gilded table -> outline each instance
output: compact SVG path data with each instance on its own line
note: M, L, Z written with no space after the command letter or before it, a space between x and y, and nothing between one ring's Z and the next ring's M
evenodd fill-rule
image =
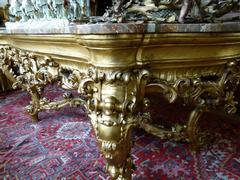
M65 105L77 106L82 104L86 106L101 150L107 161L106 169L114 179L130 179L133 166L130 152L132 144L131 137L131 130L135 127L143 127L148 131L163 138L172 138L176 140L185 140L191 143L194 149L201 143L198 126L199 118L205 112L222 106L228 113L235 113L234 90L239 83L240 75L239 67L240 55L240 22L230 22L228 23L202 24L157 24L153 23L143 24L106 23L78 25L74 24L61 27L44 27L31 28L21 27L0 31L0 66L5 75L13 82L13 87L20 87L28 92L32 99L27 109L34 122L38 122L38 112L47 109L58 109ZM183 102L191 104L194 108L185 127L174 127L170 130L160 129L152 126L149 122L149 115L143 112L149 105L149 100L145 98L145 92L160 92L172 103L178 98L183 98ZM70 94L65 93L61 101L53 102L42 96L43 89L48 84L57 81L64 89L77 89L80 96L75 98Z

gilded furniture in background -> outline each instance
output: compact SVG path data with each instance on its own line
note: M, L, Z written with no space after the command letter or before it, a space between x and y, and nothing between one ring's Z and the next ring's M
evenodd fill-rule
M166 1L164 5L157 1L153 2L149 0L141 1L136 0L126 2L121 0L113 2L113 6L107 9L105 15L100 17L78 16L74 19L74 10L65 5L63 11L69 10L70 15L64 18L57 15L57 10L51 9L44 9L54 13L46 18L42 16L43 9L37 9L33 13L28 9L29 15L22 11L13 11L16 5L22 6L22 4L11 4L10 8L13 18L22 22L6 22L6 30L0 31L0 67L4 73L13 83L13 87L19 87L27 91L32 99L27 109L34 122L38 122L38 113L43 110L50 109L58 109L65 105L76 106L85 105L92 123L99 145L100 149L107 161L106 169L113 179L130 179L133 169L131 154L131 132L133 128L140 127L160 137L188 141L195 149L204 142L204 137L199 128L199 121L202 113L222 107L230 114L236 112L234 96L234 90L240 82L240 23L234 15L220 20L220 16L227 14L234 8L238 1L222 1L219 5L215 0L203 5L200 0L194 7L199 9L201 13L197 17L192 15L189 1L178 1L183 3L179 5L174 1ZM151 124L151 118L147 110L151 104L145 95L152 92L158 92L162 94L172 103L177 99L182 99L184 104L189 104L194 107L185 126L176 125L170 129L156 127ZM63 89L78 90L79 97L75 97L71 94L65 93L61 101L55 102L43 97L42 93L46 84L57 82ZM176 22L173 24L165 24L159 22ZM186 23L193 21L206 23ZM225 20L230 20L233 22L221 22Z
M12 84L3 73L1 69L0 71L0 92L9 91L7 90L12 90Z
M0 70L0 92L7 91L12 89L12 84L6 77L2 72L1 68ZM5 20L6 19L4 9L3 7L0 7L0 31L2 26L3 28Z

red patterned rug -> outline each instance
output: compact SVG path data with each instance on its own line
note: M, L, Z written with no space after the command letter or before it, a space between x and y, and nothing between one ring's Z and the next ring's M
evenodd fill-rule
M104 159L99 152L91 125L89 120L85 113L83 108L72 108L66 107L58 111L46 111L40 113L40 122L36 124L32 124L29 115L23 110L30 100L26 92L16 91L14 92L0 93L0 179L76 179L87 180L108 179L104 171ZM190 151L187 144L183 143L163 140L148 134L141 130L135 130L133 137L135 144L132 150L133 158L137 168L133 176L134 180L143 179L182 179L225 180L229 179L234 180L240 179L240 121L239 114L233 117L213 114L209 114L203 117L203 127L212 129L212 133L215 139L210 145L204 148L198 153L194 153ZM153 103L152 113L155 121L167 124L170 122L184 122L188 115L190 109L181 107L177 104L173 106L168 104L152 95ZM63 91L54 86L47 89L46 96L53 99L57 99L62 95Z

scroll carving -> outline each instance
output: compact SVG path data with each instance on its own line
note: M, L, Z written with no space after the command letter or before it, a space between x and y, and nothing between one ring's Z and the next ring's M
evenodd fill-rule
M236 103L234 99L234 90L240 81L240 59L232 59L224 66L209 69L202 73L196 73L194 69L189 69L190 73L182 72L180 78L175 77L168 79L158 75L167 71L156 72L150 73L150 69L118 68L108 68L92 67L86 66L77 68L69 67L56 63L58 59L6 46L0 47L0 67L10 80L14 81L14 87L20 87L28 92L31 96L32 100L27 109L34 121L38 121L38 112L47 109L58 109L66 105L75 106L85 105L92 123L101 151L106 159L107 163L106 169L114 179L130 179L134 167L130 153L132 144L131 137L131 131L133 127L139 126L143 128L148 132L163 138L185 141L196 144L200 144L204 143L205 135L201 133L198 124L203 113L218 107L224 107L227 113L232 113L236 112ZM153 90L160 92L172 103L179 98L183 99L185 103L192 104L194 108L189 117L188 122L184 125L177 124L170 129L163 127L157 127L152 124L150 114L142 112L143 109L148 107L150 102L145 97L145 93ZM78 90L80 96L76 98L71 94L67 93L63 94L63 99L55 102L42 96L44 87L53 82L58 82L63 89Z
M218 73L215 75L202 76L200 73L198 76L192 77L178 78L173 82L169 82L162 79L152 78L150 83L147 84L146 89L148 92L152 89L156 89L157 91L161 91L169 101L171 103L175 101L179 97L184 99L185 103L192 104L198 106L205 105L211 107L221 106L225 104L226 109L228 113L234 113L236 110L234 106L235 102L233 100L233 92L239 83L240 78L239 65L239 59L235 59L227 63L225 70L222 74Z
M5 46L0 48L0 67L5 75L13 82L13 88L21 88L27 91L30 95L32 99L30 103L26 108L28 112L32 117L34 122L38 120L38 112L48 109L58 109L66 105L75 106L83 105L84 101L80 98L75 98L70 94L67 93L63 95L63 100L55 102L41 96L43 92L45 86L51 83L63 80L65 79L60 76L60 68L58 64L50 57L46 56L42 56L22 50Z
M195 106L195 107L189 117L189 119L186 125L177 125L171 129L169 131L163 127L157 127L149 123L152 119L148 116L143 118L139 125L147 131L162 138L171 138L175 140L184 140L192 143L194 149L196 149L201 145L205 143L206 137L200 130L198 125L201 116L204 112L209 111L215 109L219 107L223 107L226 112L230 114L237 112L236 104L238 103L234 99L234 92L240 81L240 72L239 59L235 59L226 63L225 71L220 74L212 76L201 76L199 73L198 77L191 78L187 77L186 78L178 79L173 82L169 82L156 78L157 79L152 78L150 83L146 84L146 91L152 91L152 89L161 93L168 99L170 103L174 102L178 98L182 98L186 104L190 104Z
M13 85L13 87L20 87L29 91L34 87L38 87L37 89L39 93L41 92L41 88L40 87L52 82L58 78L58 64L57 64L49 57L43 57L39 58L35 55L31 53L21 50L19 50L15 48L6 47L1 49L3 59L2 57L1 61L2 61L1 65L4 72L11 76L10 79L14 78L17 80L16 81Z
M115 71L108 69L103 69L92 67L83 71L76 69L67 69L62 67L49 57L44 57L21 50L9 47L1 48L1 66L7 75L8 71L10 76L15 80L14 86L19 86L28 91L31 96L32 100L27 109L34 121L37 121L38 112L47 109L58 109L66 105L77 106L85 104L92 122L100 148L107 161L106 169L114 179L130 179L133 167L132 160L130 154L132 144L131 139L131 131L133 127L137 125L139 120L137 117L140 106L143 102L144 90L149 74L148 70L140 69L119 70ZM73 98L71 94L64 94L64 99L60 101L54 102L44 97L41 97L43 90L47 83L58 81L63 88L70 89L78 89L79 94L85 98Z
M137 124L138 119L134 118L137 113L138 106L141 102L141 91L145 85L149 72L145 70L138 69L134 70L121 70L115 71L101 70L93 67L88 69L87 73L77 77L81 79L78 90L80 94L84 94L87 98L87 107L99 144L101 150L107 161L106 169L114 179L130 179L133 166L130 154L131 144L131 128Z

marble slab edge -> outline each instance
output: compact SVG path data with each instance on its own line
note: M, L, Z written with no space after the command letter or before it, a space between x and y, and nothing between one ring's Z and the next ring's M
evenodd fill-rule
M19 23L18 25L11 24L11 26L7 25L5 29L0 30L1 33L8 34L86 34L84 35L91 34L131 34L152 33L178 33L182 32L189 33L193 33L216 32L240 32L240 22L209 23L189 24L168 24L146 23L110 23L88 24L75 24L67 23L57 24L53 24L49 21L50 22L45 22L41 24L36 25L24 24Z

